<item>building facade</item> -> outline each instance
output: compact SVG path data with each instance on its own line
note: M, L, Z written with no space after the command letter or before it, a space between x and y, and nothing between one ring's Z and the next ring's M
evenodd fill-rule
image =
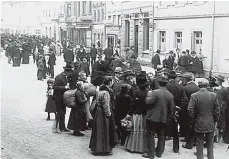
M191 51L201 52L204 56L204 68L206 72L211 72L214 74L222 73L229 74L229 55L226 49L227 43L226 39L229 33L229 7L229 2L197 1L174 1L168 2L164 1L156 2L132 2L128 1L122 3L122 15L121 38L121 49L123 54L126 47L135 46L135 49L138 55L138 58L149 62L152 56L157 49L161 50L162 53L168 53L171 49L175 51L178 47L182 51L188 49Z

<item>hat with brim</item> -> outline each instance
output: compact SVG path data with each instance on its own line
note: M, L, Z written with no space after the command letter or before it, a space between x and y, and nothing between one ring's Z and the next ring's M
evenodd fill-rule
M131 76L135 75L134 74L132 70L128 70L123 73L123 77Z
M194 75L194 74L190 72L185 72L187 73L183 73L182 76L183 78L192 79L193 79Z
M148 84L147 81L146 75L142 74L141 74L137 76L136 79L136 84L141 87L142 86L146 86Z
M157 81L163 83L168 83L168 79L167 78L163 76L159 76L158 78L157 76Z
M198 80L198 85L201 86L208 86L209 85L209 81L205 78L202 78Z
M68 65L64 66L66 67L63 67L65 71L72 71L72 66Z
M214 77L220 81L224 82L225 80L223 76L222 75L218 75Z
M120 67L116 67L114 71L114 73L117 73L122 74L123 72L122 73L122 68Z
M168 74L169 77L176 78L177 76L176 72L172 70L172 72L171 70Z

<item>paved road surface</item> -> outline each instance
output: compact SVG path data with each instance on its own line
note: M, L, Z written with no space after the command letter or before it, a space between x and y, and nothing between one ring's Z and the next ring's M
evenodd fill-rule
M46 99L45 93L46 91L46 81L38 81L36 77L36 65L32 63L28 65L22 65L18 68L13 67L7 63L6 57L2 56L1 58L1 86L2 90L1 97L1 145L2 151L1 158L8 159L72 159L83 158L87 159L100 158L98 157L92 156L88 147L90 136L90 131L86 131L84 137L77 137L73 136L68 133L56 134L51 131L53 120L49 121L46 121L47 114L44 112ZM165 153L163 155L163 159L194 159L195 157L193 154L194 150L186 150L181 148L179 155L172 152L172 141L166 141ZM123 159L129 158L136 159L142 158L140 154L133 154L126 151L120 146L118 146L113 151L114 156L104 157L99 157L106 159L108 158ZM215 153L216 159L229 159L229 152L225 152L227 145L221 143L215 145ZM62 58L58 58L57 62L57 66L55 66L55 74L60 73L64 64ZM67 123L70 110L68 108L67 112L66 123ZM51 116L52 120L55 116Z

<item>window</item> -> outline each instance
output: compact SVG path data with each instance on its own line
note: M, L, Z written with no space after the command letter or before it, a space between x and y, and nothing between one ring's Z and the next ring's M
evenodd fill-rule
M111 20L111 16L108 16L108 20L110 21Z
M116 15L113 15L113 24L116 25Z
M96 22L96 10L94 10L94 22Z
M80 2L78 2L78 16L82 15L81 14L80 7Z
M182 50L182 32L175 32L175 44L174 48L180 48L178 49Z
M143 49L145 50L149 50L149 19L144 19L143 34L144 35L143 38Z
M86 1L83 1L83 15L87 14L86 13Z
M92 2L90 0L89 5L89 14L92 14Z
M161 52L165 52L166 50L166 32L164 31L160 31L159 34L159 47L158 47Z
M125 22L125 46L128 47L129 47L130 35L130 23L127 19Z
M100 22L100 10L98 10L98 17L97 21Z
M74 15L77 15L77 2L74 2Z
M104 9L102 9L101 12L102 16L101 14L101 20L103 23L104 17Z
M193 41L192 39L193 43L192 42L193 46L192 44L192 50L198 52L201 50L202 46L202 32L200 31L194 31L193 34Z
M67 4L67 16L71 16L71 4Z
M118 25L121 25L121 15L118 15Z

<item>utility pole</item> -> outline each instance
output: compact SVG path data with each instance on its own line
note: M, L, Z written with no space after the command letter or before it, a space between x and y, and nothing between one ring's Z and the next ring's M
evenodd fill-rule
M152 10L153 8L152 13L152 35L153 33L152 38L152 57L154 54L154 26L155 28L154 23L154 8L155 10L154 4L154 0L152 6L153 7Z
M214 61L213 57L214 55L214 43L215 33L214 35L215 27L215 1L213 1L213 8L212 23L212 41L211 56L211 68L209 74L210 72L210 76L212 76L213 67Z
M104 30L105 42L105 46L106 46L107 42L106 28L107 19L106 15L107 17L107 5L105 0L105 22L106 22L104 26ZM105 48L106 48L106 47L105 47Z

